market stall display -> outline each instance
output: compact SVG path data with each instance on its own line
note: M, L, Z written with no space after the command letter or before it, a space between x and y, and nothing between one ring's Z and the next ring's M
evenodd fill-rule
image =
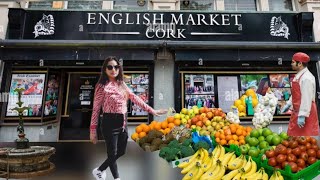
M171 114L162 122L153 121L150 125L140 124L136 129L135 135L131 137L146 151L158 151L159 157L171 164L173 168L178 167L184 175L183 179L190 179L194 180L201 179L269 179L298 179L295 177L307 177L311 179L319 174L318 170L310 174L310 171L320 167L320 150L315 139L310 137L289 137L286 132L276 133L267 127L261 128L253 128L249 126L244 126L237 123L233 123L227 120L228 116L220 108L194 107L191 109L182 109L180 113ZM265 108L267 104L270 105L276 100L269 91L266 96L262 96L255 108L261 108L260 103L264 104Z

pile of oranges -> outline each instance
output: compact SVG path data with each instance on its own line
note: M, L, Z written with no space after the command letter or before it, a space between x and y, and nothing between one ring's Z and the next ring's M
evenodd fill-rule
M157 130L161 132L165 135L169 133L170 133L171 129L175 127L175 126L179 126L181 124L181 120L179 119L174 119L174 117L172 116L168 116L165 121L160 122L156 121L153 121L148 125L144 123L143 123L139 125L135 128L135 134L134 132L131 136L131 139L135 141L146 136L150 130Z
M223 129L219 130L214 134L216 142L222 145L232 145L230 144L239 145L237 146L245 144L245 137L250 134L250 133L252 129L250 126L245 127L238 124L231 124L228 126L223 127Z

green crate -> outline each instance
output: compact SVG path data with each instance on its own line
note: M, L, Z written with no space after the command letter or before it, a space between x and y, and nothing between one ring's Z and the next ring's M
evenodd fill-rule
M285 180L311 180L320 174L320 160L317 161L317 162L296 173L292 173L291 170L290 166L286 166L284 170L277 170L281 173ZM264 168L269 177L273 174L275 168L269 165L268 164L268 159L266 159L261 162L261 166Z

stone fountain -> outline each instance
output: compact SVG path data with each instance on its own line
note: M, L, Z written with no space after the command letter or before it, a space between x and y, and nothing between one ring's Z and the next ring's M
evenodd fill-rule
M8 167L9 173L9 178L13 178L17 179L24 178L31 178L37 176L43 176L49 174L55 170L55 165L49 161L50 156L55 153L55 148L47 146L30 146L29 141L25 136L24 130L23 111L28 110L28 107L22 107L23 102L21 102L21 96L24 89L22 88L18 88L14 91L18 93L18 101L16 104L19 106L12 109L17 111L19 115L19 125L17 126L18 136L19 138L15 140L16 148L5 147L7 148L0 148L0 165L0 171L6 172ZM8 177L5 173L1 176L4 178Z

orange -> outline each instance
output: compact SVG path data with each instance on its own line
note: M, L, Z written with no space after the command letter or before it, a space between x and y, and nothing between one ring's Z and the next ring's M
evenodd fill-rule
M239 145L239 142L237 141L234 142L235 145Z
M232 135L227 135L226 138L227 141L231 140L233 138Z
M136 133L139 133L143 131L143 129L140 125L138 126L137 126L135 130L136 130Z
M152 130L154 129L154 122L152 125L152 122L149 126L151 131Z
M242 134L243 132L243 130L239 128L238 128L236 132L236 135L240 136L244 134Z
M170 133L171 129L169 128L167 128L164 130L165 134L166 134Z
M247 132L244 130L243 129L242 135L245 136L247 135Z
M234 126L232 126L231 129L231 133L234 134L236 133L237 128Z
M131 135L131 139L135 141L139 138L139 134L138 133L134 133Z
M233 140L237 141L239 139L237 135L232 135L233 139Z
M167 121L163 121L161 124L161 128L164 129L166 129L168 126L168 122Z
M220 142L221 145L223 145L227 144L227 141L224 139L223 138Z
M171 122L171 123L168 124L168 128L172 129L175 125L175 124Z
M215 141L218 143L220 143L220 138L215 138Z
M154 129L159 130L161 129L161 123L157 123L154 125Z
M146 126L148 126L144 123L140 124L140 125L142 128Z
M224 130L224 134L227 135L231 135L231 130L228 128Z
M143 132L149 133L148 132L150 131L150 127L148 126L143 126L145 127L141 127L143 128Z
M146 132L140 132L139 134L139 138L142 138L146 136Z
M245 140L244 139L240 139L239 142L240 145L244 145L245 144Z
M229 145L234 144L234 140L232 139L228 141L228 143Z
M175 119L173 123L174 123L174 125L178 126L182 123L181 122L179 119Z
M224 134L220 134L220 139L223 140L226 138Z
M246 138L243 136L239 136L239 140L242 140Z
M248 127L247 125L246 130L249 134L250 133L252 129L249 125Z
M220 138L220 132L216 132L215 135L216 138Z
M174 119L174 117L173 116L169 116L167 119L168 123L173 123Z

